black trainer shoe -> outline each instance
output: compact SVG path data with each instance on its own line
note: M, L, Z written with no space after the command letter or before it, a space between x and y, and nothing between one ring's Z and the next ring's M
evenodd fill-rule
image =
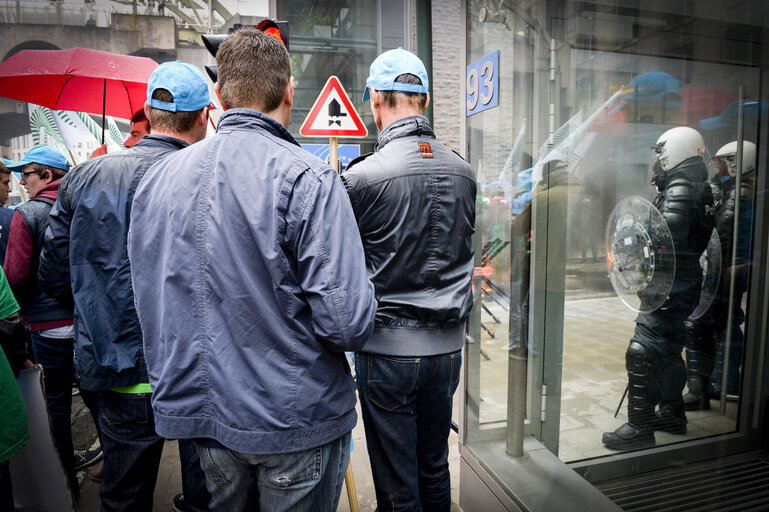
M602 441L607 448L617 450L622 450L640 448L652 446L656 444L653 430L642 430L629 423L625 423L613 432L606 432L603 434Z
M103 457L102 449L98 441L98 439L91 447L85 450L77 450L74 452L75 466L75 470L80 470L101 461Z
M687 433L687 424L688 422L685 416L679 416L666 409L656 411L657 420L653 430L663 431L677 435L683 435Z

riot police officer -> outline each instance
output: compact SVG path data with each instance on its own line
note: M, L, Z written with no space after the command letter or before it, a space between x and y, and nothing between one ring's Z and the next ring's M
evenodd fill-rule
M755 176L756 145L748 141L743 142L740 221L739 226L735 269L731 269L734 238L734 219L737 193L736 188L736 161L738 142L733 141L720 148L713 159L718 172L717 183L712 186L715 200L715 225L721 248L721 261L720 278L716 294L707 310L697 318L689 318L686 323L687 344L686 353L688 376L687 382L689 391L683 398L687 410L706 410L710 408L708 393L709 383L717 390L720 386L720 368L714 369L716 350L724 338L728 321L729 277L736 279L732 324L731 350L729 356L729 394L737 394L739 384L739 368L742 352L742 332L739 325L746 319L741 307L742 295L747 288L748 264L750 260L750 232L753 212L752 199Z
M686 369L681 355L684 343L684 325L699 294L702 276L699 259L708 242L713 226L713 195L707 182L708 172L702 158L705 151L704 141L697 131L688 127L676 127L662 134L653 148L654 154L652 183L659 189L654 205L663 216L671 234L675 251L675 273L670 292L664 303L656 309L650 304L652 289L639 292L641 311L636 319L636 328L626 353L626 368L628 372L628 421L613 432L604 433L602 441L609 449L636 448L655 444L654 431L659 430L677 434L686 434L687 422L682 394L686 379ZM674 269L658 269L658 273Z

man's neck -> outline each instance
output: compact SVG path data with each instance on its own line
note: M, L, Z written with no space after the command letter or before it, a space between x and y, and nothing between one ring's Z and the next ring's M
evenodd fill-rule
M381 123L380 132L387 128L391 124L394 122L404 118L413 116L422 115L422 113L417 109L399 109L397 110L383 110L381 113Z
M183 141L191 145L198 141L189 133L180 133L169 131L151 129L151 134L165 136L175 138Z

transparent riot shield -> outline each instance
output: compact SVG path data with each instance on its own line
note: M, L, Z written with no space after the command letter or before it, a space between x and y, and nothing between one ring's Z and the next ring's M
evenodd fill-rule
M703 275L702 287L697 306L690 317L694 319L700 318L708 309L717 293L721 275L722 261L721 246L719 237L716 229L714 227L708 245L700 257L700 265L702 269Z
M656 310L666 301L671 290L675 273L675 251L672 237L662 214L649 200L638 196L629 196L620 201L613 210L608 222L606 232L606 246L609 275L613 288L623 303L633 310L639 312L648 312Z

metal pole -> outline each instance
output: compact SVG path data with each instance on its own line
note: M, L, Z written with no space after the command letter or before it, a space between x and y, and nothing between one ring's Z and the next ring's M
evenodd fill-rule
M512 257L510 277L510 302L508 310L509 314L508 359L507 424L506 455L517 458L523 458L527 456L523 448L526 411L528 352L527 348L528 324L524 307L529 286L529 266L524 233L528 231L529 226L518 226L516 220L521 223L521 219L512 219L510 231L512 240L511 249Z
M106 107L106 96L107 80L105 77L104 81L103 92L103 101L102 120L102 124L101 143L103 146L105 138L104 135L105 134L106 114L105 115Z
M338 137L330 137L329 141L330 157L330 165L332 169L338 173L340 172L338 157Z
M726 403L727 385L729 374L729 362L732 337L732 327L734 311L734 301L736 282L735 278L741 202L741 191L744 132L743 128L744 118L744 86L740 85L738 89L739 105L737 123L737 145L735 179L735 204L733 224L732 243L730 265L731 276L729 280L729 294L728 311L723 351L723 365L721 383L719 411L722 415L726 413Z

